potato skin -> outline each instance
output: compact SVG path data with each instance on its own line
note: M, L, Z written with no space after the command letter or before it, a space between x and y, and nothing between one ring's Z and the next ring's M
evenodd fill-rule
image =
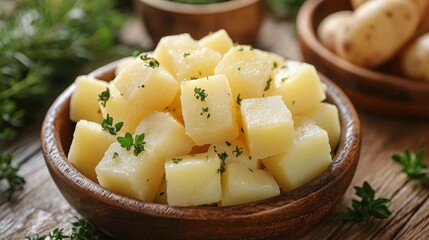
M333 13L328 16L324 19L322 21L319 25L317 29L317 34L319 38L323 45L333 52L335 52L335 47L336 43L335 43L337 36L338 32L342 31L345 25L345 22L349 20L352 16L353 11L345 10L346 11L341 11Z
M346 24L345 29L338 34L338 40L336 43L336 51L339 56L355 64L363 67L374 68L388 61L412 36L416 29L419 22L419 15L418 10L415 4L408 0L375 0L368 2L357 9L350 20Z
M401 69L404 75L411 78L416 79L421 79L429 82L429 32L418 38L414 41L406 48L401 56Z

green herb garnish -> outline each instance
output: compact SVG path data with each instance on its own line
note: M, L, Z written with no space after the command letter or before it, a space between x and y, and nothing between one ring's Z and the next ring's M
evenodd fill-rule
M190 56L190 53L188 52L186 52L182 55L186 58L188 56Z
M271 76L266 83L266 85L264 89L264 91L265 91L269 90L271 85L272 80Z
M176 164L177 164L183 160L183 158L172 158L173 163Z
M124 148L128 151L133 147L134 147L134 151L133 152L135 156L136 156L145 150L144 145L147 142L144 142L145 134L145 133L140 134L136 135L134 139L133 138L131 134L132 133L127 132L124 136L125 137L117 137L117 141L121 144L119 145Z
M207 118L211 118L209 117L211 116L209 112L209 107L204 107L203 106L202 111L200 114L201 116L206 113L207 113Z
M124 123L123 122L119 122L113 125L113 118L109 116L109 114L106 115L108 116L104 119L103 120L101 124L103 132L104 131L108 131L111 135L116 135L118 131L119 132L122 127Z
M96 236L96 229L94 225L86 219L84 218L77 218L77 221L72 223L72 231L70 236L66 235L65 236L64 229L56 228L51 232L46 235L41 235L37 234L36 236L32 237L26 237L26 239L31 240L60 240L64 239L79 240L84 240L97 239Z
M241 105L241 103L242 99L240 94L238 94L236 101L236 102L240 107Z
M371 216L378 219L384 219L388 218L391 214L388 208L390 204L390 200L385 198L379 198L375 199L375 192L369 184L365 180L363 187L359 187L355 186L356 195L362 199L360 201L353 199L352 202L352 208L347 208L342 216L343 220L349 221L353 221L357 223L362 224L366 223Z
M115 159L120 155L116 152L114 152L112 158Z
M409 178L414 180L418 180L422 182L427 182L428 180L427 171L427 167L424 163L423 160L425 156L425 151L422 149L416 153L412 153L408 150L404 151L403 155L395 154L391 158L396 162L401 165L401 172L406 173Z
M205 100L208 96L208 94L204 91L206 90L198 87L195 87L194 90L194 96L201 101L205 101Z
M144 61L146 66L151 68L154 69L158 67L159 67L159 63L155 58L151 57L150 57L147 53L142 55L141 54L140 59Z
M235 157L239 157L243 152L241 147L236 146L235 150L232 151L233 154L235 154Z
M102 92L98 95L98 101L100 101L102 106L105 107L107 102L110 98L110 92L109 88L106 87L106 90Z
M219 169L217 171L219 174L223 174L221 173L225 172L225 163L226 159L228 156L229 155L225 152L221 152L223 153L218 153L218 155L221 161Z
M5 180L7 181L9 186L6 192L9 198L12 197L12 194L17 191L22 190L25 183L25 179L17 174L18 170L19 172L19 167L15 167L11 165L12 161L12 156L9 154L4 154L0 155L0 181L4 179Z

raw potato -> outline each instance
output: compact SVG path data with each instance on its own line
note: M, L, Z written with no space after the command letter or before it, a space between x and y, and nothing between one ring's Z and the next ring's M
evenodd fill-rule
M76 168L80 172L93 181L97 183L95 168L100 161L103 157L106 151L112 143L116 141L115 137L111 135L106 131L103 131L100 124L91 122L85 120L81 120L77 123L75 131L73 135L73 138L68 155L68 159Z
M108 83L104 81L95 79L87 76L78 76L75 81L75 90L71 97L70 104L70 119L75 122L77 122L80 120L86 120L94 122L99 123L103 120L98 101L98 94L106 89Z
M226 31L222 29L214 33L208 35L204 37L198 41L198 44L204 47L206 47L216 51L222 54L222 55L226 53L233 45L233 42Z
M417 39L408 46L405 50L402 56L402 60L401 65L403 73L407 76L411 78L419 79L423 79L429 82L429 33L426 33Z
M337 54L348 61L357 65L370 68L378 66L386 62L408 41L415 31L419 22L419 15L418 10L415 4L407 0L373 0L364 4L355 11L350 21L346 23L345 31L339 33L336 49Z
M169 205L178 206L199 206L199 205L216 203L222 200L221 180L219 172L220 160L216 153L202 153L201 154L191 155L173 158L165 163L165 170L167 185L167 200Z
M323 20L319 25L317 29L317 34L319 38L323 45L333 52L335 52L335 48L337 36L339 32L344 31L345 24L352 16L353 11L347 10L336 12L331 14L325 18Z
M215 75L208 77L194 80L182 81L181 86L181 94L182 112L185 124L186 132L195 142L198 145L210 144L222 141L229 141L235 139L239 134L236 120L234 104L227 78L223 75ZM195 92L200 89L202 95L207 94L204 98Z
M288 152L267 158L262 160L267 169L270 171L283 191L290 191L308 182L323 172L329 166L332 161L330 151L329 141L327 132L313 123L304 121L296 124L295 135L295 141L293 147Z
M252 158L261 159L288 151L293 144L294 140L294 129L292 115L279 96L273 96L272 97L245 99L242 100L241 105L242 117L244 134L246 135L246 141L249 148Z
M222 176L222 199L221 206L228 206L246 203L262 200L276 196L280 194L280 190L278 185L270 173L264 170L251 168L245 165L237 163L231 163L226 165L226 169Z

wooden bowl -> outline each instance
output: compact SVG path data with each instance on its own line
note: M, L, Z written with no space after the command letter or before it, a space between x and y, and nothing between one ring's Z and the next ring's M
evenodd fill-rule
M309 0L304 3L299 12L297 19L297 30L303 56L305 61L315 65L318 70L336 83L349 96L353 103L357 108L376 113L393 116L429 118L429 84L415 81L398 76L360 67L342 59L322 45L316 35L316 30L319 24L325 17L334 12L342 10L351 9L350 0Z
M341 129L342 133L340 143L333 155L333 162L325 172L305 185L291 192L283 192L277 197L257 202L228 207L177 207L140 201L122 196L109 191L88 179L74 168L67 160L67 154L71 143L75 125L69 118L70 97L76 87L72 85L59 96L47 112L41 131L42 149L48 169L57 186L67 201L83 216L89 219L101 230L119 239L251 239L281 239L303 233L320 221L335 205L342 197L349 185L354 175L358 162L361 143L361 134L359 118L352 105L343 92L328 79L322 78L327 85L327 101L336 105L339 110ZM113 79L117 61L94 71L89 75L107 81Z
M210 32L214 32L220 29L224 29L227 31L234 42L239 42L243 44L250 44L255 40L265 14L265 0L236 0L219 3L199 5L178 3L165 0L136 0L137 9L140 14L147 31L154 42L158 42L164 36L183 33L189 33L194 39L199 39L206 35Z

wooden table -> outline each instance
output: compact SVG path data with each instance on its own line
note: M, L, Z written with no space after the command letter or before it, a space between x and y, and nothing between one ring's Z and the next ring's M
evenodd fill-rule
M429 190L412 181L399 171L399 166L391 160L392 153L400 152L407 148L414 151L424 147L429 153L429 120L395 119L359 112L361 120L363 136L363 142L360 162L352 186L357 185L361 186L364 181L368 181L376 191L376 195L391 198L392 202L390 209L393 213L389 219L381 221L373 220L364 225L341 221L340 216L346 207L351 205L351 201L354 196L354 189L350 187L341 201L327 217L311 231L304 235L301 239L429 239ZM14 162L21 164L20 174L27 180L24 190L18 194L14 201L8 201L0 198L0 239L23 239L27 236L33 236L38 233L45 234L58 227L71 230L71 223L78 214L69 206L55 186L44 163L39 140L39 125L25 131L19 140L7 147L8 151L13 154ZM272 51L291 58L301 59L300 51L293 33L293 25L286 21L278 21L268 18L264 23L256 47ZM426 156L426 163L429 164L429 158Z

